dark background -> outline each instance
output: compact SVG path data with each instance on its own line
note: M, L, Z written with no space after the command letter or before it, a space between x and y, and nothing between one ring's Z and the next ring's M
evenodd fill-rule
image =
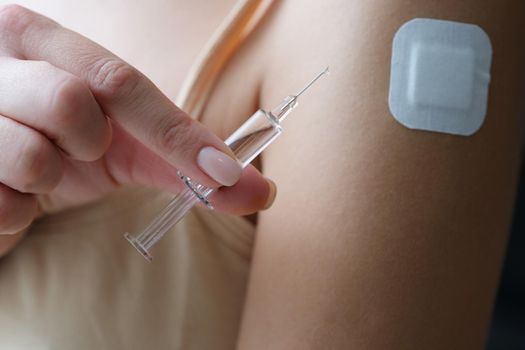
M525 166L523 166L520 177L520 181L511 233L506 256L496 303L487 345L486 350L525 350L525 233Z

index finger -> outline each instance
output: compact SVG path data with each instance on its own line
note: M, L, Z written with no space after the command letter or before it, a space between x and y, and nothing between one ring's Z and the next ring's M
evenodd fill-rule
M128 132L171 164L203 185L216 187L218 184L231 185L230 180L223 181L224 169L217 169L221 166L228 167L227 175L231 178L240 177L241 169L235 170L236 162L225 161L224 157L211 161L209 168L197 161L200 150L210 146L217 149L233 158L233 153L220 139L198 122L193 120L175 105L147 78L137 70L106 49L79 34L65 28L48 18L16 5L9 5L0 10L0 32L6 34L2 49L22 58L32 60L44 60L83 79L106 114L121 125Z

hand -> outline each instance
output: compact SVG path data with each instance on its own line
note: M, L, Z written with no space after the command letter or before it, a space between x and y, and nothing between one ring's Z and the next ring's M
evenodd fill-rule
M154 84L138 71L105 49L76 33L62 27L52 20L16 5L0 8L0 150L0 234L19 233L33 221L40 206L45 212L58 210L98 198L123 184L132 183L154 186L173 192L179 191L182 185L176 174L177 169L201 184L212 187L226 185L213 197L213 204L219 210L240 214L252 213L266 206L273 198L276 188L251 166L243 172L224 143L199 123L191 119L156 88ZM11 237L3 240L10 246L15 239ZM0 255L3 242L0 238Z

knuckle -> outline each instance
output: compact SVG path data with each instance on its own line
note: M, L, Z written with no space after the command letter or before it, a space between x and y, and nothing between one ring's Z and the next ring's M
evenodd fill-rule
M3 190L0 195L0 234L11 234L16 233L29 224L33 217L33 212L28 205L29 203L26 198L20 198L14 197ZM21 214L20 209L22 208L26 209ZM21 200L23 202L16 202Z
M60 132L53 136L53 142L62 147L70 148L76 145L73 152L76 159L87 161L93 161L101 157L108 147L111 140L111 129L106 119L96 101L93 97L86 83L81 79L72 75L62 79L53 92L53 96L50 100L51 105L46 113L47 120L59 130ZM67 152L73 149L62 149Z
M107 58L96 62L91 69L89 76L92 83L91 88L95 95L110 99L118 97L124 94L130 93L138 84L142 78L140 72L125 62L117 58Z
M42 179L46 171L46 168L48 157L41 142L35 141L35 138L31 138L30 140L26 141L18 165L18 169L20 176L21 183L20 185L20 189L25 192L31 192L32 189L38 185L40 179Z
M0 32L7 32L20 35L24 32L34 19L34 13L27 9L19 5L13 4L8 4L0 7Z
M159 126L153 129L153 139L157 144L163 154L169 155L175 153L179 155L187 155L194 147L198 139L194 133L191 119L181 115L174 118L166 118L167 121L159 124Z
M17 171L19 175L19 191L30 193L41 191L48 191L55 187L61 176L61 169L59 168L62 164L57 164L56 156L53 151L52 146L46 144L42 137L30 137L25 143L22 149L17 166Z
M34 66L35 64L36 70L36 71L43 72L47 72L57 70L57 68L47 61L41 60L33 60L35 61L31 61Z
M50 122L62 128L66 128L75 127L78 123L77 116L83 115L82 111L89 105L89 95L87 87L81 79L71 76L62 80L54 90L49 111Z

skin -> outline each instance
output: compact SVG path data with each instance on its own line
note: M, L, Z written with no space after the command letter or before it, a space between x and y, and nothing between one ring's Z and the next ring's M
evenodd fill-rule
M277 104L284 95L295 92L312 76L329 64L333 74L316 86L301 101L301 106L285 121L286 134L265 152L260 165L265 175L275 179L280 191L272 208L258 215L257 235L238 349L482 349L507 238L524 133L523 104L525 73L525 30L522 25L525 7L522 1L471 0L461 1L317 1L291 0L282 2L225 69L201 121L223 139L259 106L268 107ZM482 129L470 138L405 129L391 117L387 104L391 39L401 24L414 17L441 18L479 24L490 36L494 50L488 114ZM164 64L176 58L167 53ZM157 74L155 68L144 67L146 71ZM199 30L196 41L206 38ZM190 61L187 55L180 65Z
M238 349L482 349L498 282L511 216L524 133L525 31L523 27L525 4L521 1L322 1L289 0L280 4L265 26L230 66L224 77L224 86L234 81L236 72L258 63L261 94L255 100L266 106L274 105L284 95L297 91L306 80L329 63L332 74L311 91L285 125L287 133L263 155L262 169L279 184L279 194L271 210L260 214L248 291ZM388 98L391 40L401 24L415 17L440 18L479 24L491 38L494 51L488 113L483 128L470 138L407 129L395 121L389 113ZM218 108L228 90L219 88L209 109ZM237 100L243 94L240 89L233 92Z
M107 50L44 16L17 5L8 5L0 8L0 29L3 39L0 45L0 74L4 80L0 92L0 148L4 151L0 161L0 233L17 237L0 237L0 253L5 253L22 237L33 220L38 216L95 200L125 184L142 184L176 192L182 188L176 174L178 169L203 185L214 187L229 183L219 183L202 170L196 161L199 151L205 147L213 147L227 154L233 155L219 138L201 124L192 119L179 109L147 78L135 68ZM221 189L213 198L215 207L219 210L239 214L248 214L263 208L272 200L271 185L254 167L245 170L235 187ZM248 186L256 190L249 192L243 190Z

